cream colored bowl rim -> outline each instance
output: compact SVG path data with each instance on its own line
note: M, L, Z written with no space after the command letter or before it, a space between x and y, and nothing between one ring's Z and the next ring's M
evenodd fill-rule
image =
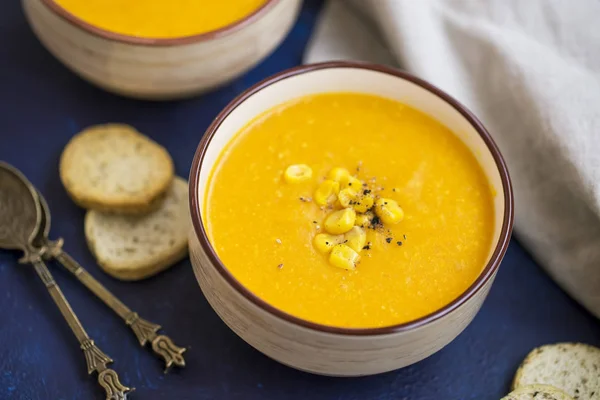
M173 46L189 44L203 41L207 41L233 33L258 20L278 3L283 0L268 0L261 6L248 15L241 19L223 27L212 31L194 35L171 38L153 38L139 37L113 32L109 30L101 28L89 23L78 17L61 6L54 0L40 0L47 8L72 25L84 30L93 35L109 40L133 45L154 46L164 47L165 46Z
M433 85L406 72L385 66L360 62L336 61L299 66L283 71L260 82L248 89L238 96L225 107L208 128L199 144L193 160L189 180L190 184L189 195L192 223L197 238L211 262L211 266L239 293L246 299L265 311L290 323L321 332L353 336L376 335L384 335L408 331L421 327L452 313L480 291L494 276L508 247L512 232L514 217L513 193L508 169L497 146L484 126L468 109L452 97ZM414 83L450 104L471 124L481 137L492 155L500 175L504 197L504 210L501 231L493 253L488 263L473 284L455 300L443 307L423 317L401 324L375 328L349 328L330 326L308 321L285 312L262 300L239 282L221 262L209 240L202 221L202 206L199 202L198 194L200 173L206 152L211 141L221 124L233 110L253 95L271 84L312 71L337 68L347 68L364 69L384 73Z

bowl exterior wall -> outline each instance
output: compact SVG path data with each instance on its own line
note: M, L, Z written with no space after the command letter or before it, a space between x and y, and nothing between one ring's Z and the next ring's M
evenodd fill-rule
M489 280L485 286L459 307L429 324L403 332L372 336L348 335L324 332L291 323L267 312L251 302L233 288L220 274L214 266L192 229L189 240L191 262L202 291L212 307L224 322L240 337L259 351L273 359L296 369L321 375L336 376L361 376L381 373L404 367L415 363L438 351L460 334L476 315L491 287L494 277Z
M151 45L127 43L102 37L81 28L58 15L41 0L22 0L24 11L35 34L46 48L67 67L86 80L108 91L125 96L144 99L163 100L187 97L221 85L244 73L267 56L280 44L294 23L301 5L301 0L278 1L259 15L253 21L225 34L179 45Z

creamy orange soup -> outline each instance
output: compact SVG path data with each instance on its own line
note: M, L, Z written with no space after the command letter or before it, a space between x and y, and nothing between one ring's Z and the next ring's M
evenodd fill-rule
M151 38L173 38L191 36L217 30L240 20L252 13L267 2L267 0L54 0L58 4L71 13L83 20L95 26L113 32L131 36Z
M375 96L351 93L331 93L311 96L280 105L253 120L238 133L221 154L210 178L203 215L209 238L223 263L240 282L256 295L275 307L300 318L331 326L360 328L388 326L413 320L431 313L455 299L472 284L487 262L493 234L493 193L480 166L467 147L448 129L430 117L404 104ZM347 179L325 206L318 194L327 179L331 187L335 167L349 170L361 196L371 196L382 207L397 206L396 219L379 218L381 210L371 206L367 223L357 221L364 214L350 210L359 200L342 205L342 186L349 188ZM355 251L346 249L354 242L345 233L330 244L326 230L332 228L329 216L344 208L355 215L354 225L361 225L366 238ZM333 245L342 250L334 260ZM303 165L311 172L297 170Z

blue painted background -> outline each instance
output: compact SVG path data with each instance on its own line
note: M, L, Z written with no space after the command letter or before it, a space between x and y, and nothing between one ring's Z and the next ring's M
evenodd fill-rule
M239 339L219 319L202 296L187 260L156 278L137 283L123 283L105 276L95 265L83 239L83 212L69 200L58 179L58 158L63 147L72 135L87 125L116 121L132 124L168 148L174 158L178 174L186 177L196 146L204 131L221 108L248 86L277 71L299 64L322 2L308 0L292 33L275 53L254 70L220 90L192 100L168 103L151 103L120 98L101 91L76 78L45 51L28 29L18 1L4 1L0 9L0 158L20 168L45 195L53 213L52 237L65 237L67 249L104 284L147 319L161 323L178 344L190 346L187 369L163 375L161 362L148 351L140 348L128 328L101 303L90 296L70 275L56 268L55 276L86 328L98 345L116 361L113 365L126 384L138 388L131 399L159 399L196 400L210 399L241 400L281 399L298 400L344 400L461 399L496 400L507 391L511 377L522 357L534 346L557 341L581 341L600 345L600 323L559 289L514 239L487 300L472 324L447 348L414 366L378 376L355 379L325 378L295 371L266 358ZM85 361L77 343L31 268L16 264L17 255L0 251L0 399L104 399L94 379L86 375Z

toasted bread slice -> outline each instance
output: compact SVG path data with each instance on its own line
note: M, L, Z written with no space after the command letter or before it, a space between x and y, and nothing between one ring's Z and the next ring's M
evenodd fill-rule
M85 235L90 249L104 271L116 278L124 280L137 280L149 277L167 268L183 258L187 253L187 237L190 225L190 217L188 203L188 185L184 179L176 177L167 192L158 209L144 215L127 215L101 212L94 210L88 211L85 218Z
M551 385L563 391L575 399L584 400L600 400L600 349L589 345L578 343L558 343L560 344L547 345L534 349L525 359L517 371L513 384L514 389L533 384L544 384Z
M161 196L169 186L174 176L173 160L164 148L129 126L122 124L107 124L89 127L72 138L63 151L60 161L60 177L68 193L77 204L88 209L133 214L145 213L157 207Z

